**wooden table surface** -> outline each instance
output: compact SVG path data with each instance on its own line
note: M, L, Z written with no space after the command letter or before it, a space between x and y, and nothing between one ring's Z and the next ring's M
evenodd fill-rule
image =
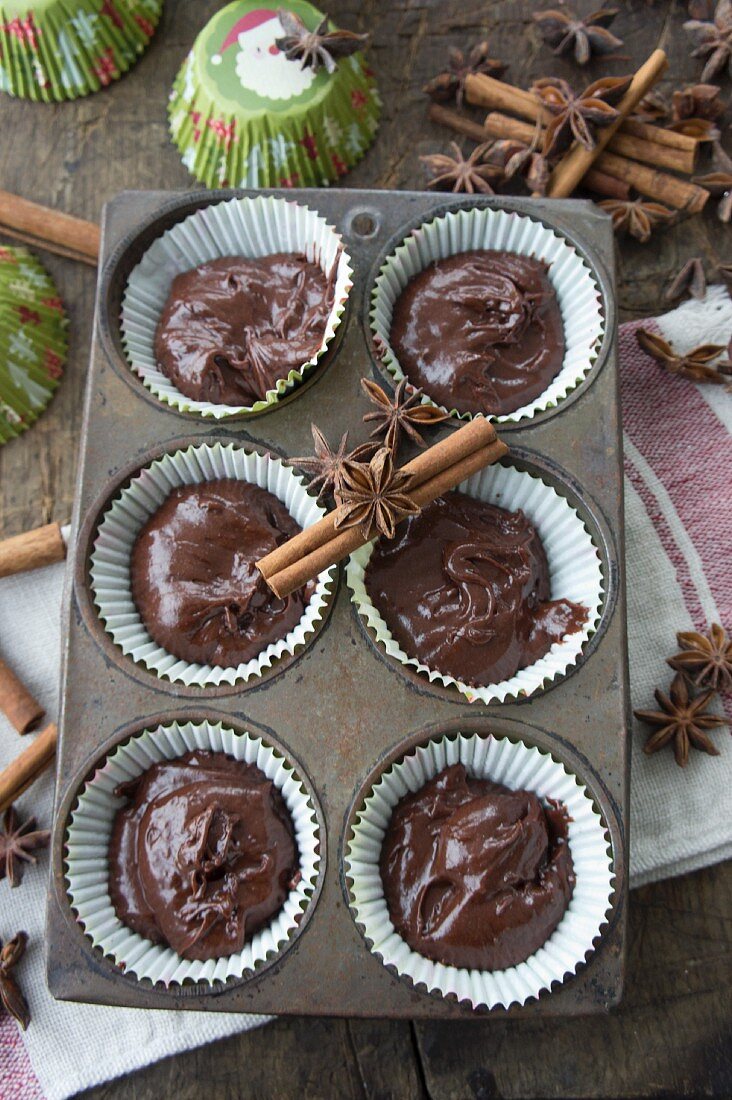
M731 1022L732 865L727 864L638 890L631 895L626 994L622 1007L607 1016L572 1021L433 1023L292 1019L176 1057L85 1094L91 1100L218 1097L263 1098L414 1098L487 1100L493 1097L651 1097L732 1095ZM613 28L624 40L629 61L577 70L570 62L556 60L540 41L530 17L532 8L552 5L522 0L331 0L328 11L346 28L373 31L372 58L386 105L376 145L344 182L344 186L420 187L423 180L417 154L443 149L450 135L427 122L421 84L443 66L448 45L466 46L489 35L494 55L511 61L509 78L524 87L541 75L563 75L576 83L636 67L656 45L669 51L673 76L667 87L698 79L701 63L689 58L690 42L683 30L685 3L626 1ZM166 100L169 86L198 29L220 5L214 0L166 0L164 19L151 49L127 77L103 93L65 105L45 106L2 98L0 105L0 187L89 219L97 219L101 204L122 188L194 187L167 135ZM7 536L51 520L67 521L71 511L96 273L86 266L44 255L72 315L71 355L64 381L48 412L30 432L0 449L0 534ZM624 318L658 313L666 280L686 258L701 254L714 261L726 232L726 260L730 260L729 230L722 231L711 210L653 238L652 244L621 243L619 297ZM582 13L599 6L589 0L576 0ZM732 85L726 77L723 91L732 96Z

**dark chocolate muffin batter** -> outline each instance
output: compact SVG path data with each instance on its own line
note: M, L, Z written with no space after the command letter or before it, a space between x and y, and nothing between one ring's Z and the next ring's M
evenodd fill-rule
M537 532L521 511L509 512L460 493L453 491L399 525L395 539L377 541L364 576L369 596L402 649L429 667L476 687L499 682L539 660L562 636L578 631L587 620L587 609L564 599L552 601L546 556Z
M327 278L319 266L308 261L304 255L281 253L254 259L228 257L211 261L174 278L155 336L155 356L160 369L184 395L196 400L235 406L248 406L265 397L278 380L307 363L320 349L333 303L337 264Z
M224 754L195 750L179 758L154 764L141 777L121 786L116 793L129 799L129 803L117 812L110 841L110 898L121 923L153 942L166 944L184 958L205 960L234 954L281 909L297 871L298 860L291 818L280 792L258 767L240 762Z
M576 883L568 840L568 820L565 808L554 803L544 807L535 794L524 790L513 791L487 780L469 778L463 765L455 764L443 770L418 791L402 798L395 808L386 832L380 859L380 870L389 914L397 932L419 954L446 965L485 970L501 970L524 961L548 940L567 909Z
M556 295L547 274L549 265L530 257L498 251L470 251L437 261L412 278L394 305L390 341L405 376L441 406L464 413L507 414L536 399L561 369L565 350L563 326Z
M132 596L150 637L171 654L190 662L233 668L254 658L272 642L285 637L299 621L313 589L312 583L283 600L273 595L254 563L301 529L280 500L271 493L245 481L222 479L176 488L143 527L134 545L131 562Z

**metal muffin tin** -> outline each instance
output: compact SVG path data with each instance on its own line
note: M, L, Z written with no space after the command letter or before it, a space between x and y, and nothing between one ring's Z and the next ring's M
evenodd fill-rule
M349 304L332 346L305 384L260 416L216 421L176 411L158 401L132 372L122 350L118 317L127 276L151 242L172 225L204 206L251 192L123 192L104 209L102 250L64 613L65 641L51 881L48 910L48 983L56 998L125 1006L267 1013L442 1018L579 1014L605 1010L621 997L627 889L628 790L629 775L626 616L623 576L622 442L619 409L611 222L589 202L443 196L431 193L316 189L268 192L315 208L343 235L355 270ZM204 689L169 683L122 655L98 619L89 587L89 555L102 512L129 476L163 453L198 443L237 442L287 456L311 451L310 423L315 420L332 442L348 428L352 446L368 436L360 417L368 410L358 383L363 375L384 379L369 333L370 292L383 259L417 224L452 209L488 205L516 211L547 223L571 241L590 265L604 295L606 334L597 361L583 382L557 407L501 429L514 465L538 472L578 510L601 553L606 591L601 622L577 663L566 676L528 699L487 706L469 703L457 691L434 684L380 652L356 612L342 570L324 623L301 651L250 683ZM580 778L594 799L611 837L615 878L612 912L596 949L574 976L523 1006L477 1011L454 1000L419 990L387 970L368 948L350 912L342 858L348 829L377 771L431 736L457 731L501 734L548 750ZM253 731L291 757L315 794L322 839L320 879L297 934L253 975L218 985L157 986L126 974L93 948L71 910L64 881L63 848L67 819L83 781L115 746L140 730L170 721L202 718Z

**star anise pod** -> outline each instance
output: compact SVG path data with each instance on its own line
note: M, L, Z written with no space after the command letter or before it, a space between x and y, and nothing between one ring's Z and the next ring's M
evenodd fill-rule
M705 59L705 65L701 75L701 82L709 82L726 69L732 77L732 0L720 0L715 10L714 17L712 22L693 19L684 23L684 29L693 34L699 44L690 56Z
M512 141L504 141L507 148L507 155L504 162L504 170L506 181L518 176L523 179L529 190L533 193L541 195L545 194L551 173L551 166L544 154L539 151L538 147L541 142L542 128L539 122L536 127L532 140L528 143Z
M323 433L315 424L310 424L314 443L314 455L296 457L285 460L287 465L295 466L312 475L309 485L311 489L320 489L316 499L319 503L322 498L333 494L340 483L344 471L349 463L371 457L376 447L371 443L362 444L351 452L347 452L348 432L344 432L337 450L332 449Z
M25 951L28 939L27 933L20 931L10 940L4 943L0 939L0 1003L10 1015L14 1017L24 1031L30 1022L30 1014L27 1003L12 973L15 967L22 957Z
M492 143L488 142L478 145L466 159L456 142L451 142L450 147L454 153L453 157L443 154L420 156L420 160L426 167L433 177L427 185L428 189L449 190L456 193L463 192L470 194L477 192L490 195L495 194L488 180L498 181L503 174L501 169L494 164L482 163L482 158L490 149Z
M35 863L38 859L32 854L34 850L48 845L50 834L49 830L35 830L36 818L31 817L21 824L15 809L11 804L5 812L3 821L4 831L0 832L0 879L7 877L12 888L20 885L22 878L22 863Z
M466 58L462 50L452 47L448 50L448 65L447 70L437 75L423 87L423 91L435 101L446 102L454 99L459 107L463 105L466 80L469 75L484 74L500 79L507 68L506 64L490 57L489 41L485 40L472 47Z
M726 104L720 101L720 87L716 85L700 83L695 85L688 85L673 92L672 101L672 121L677 122L693 118L704 119L712 121L722 116L726 108Z
M631 117L649 123L656 123L667 118L670 110L669 105L661 94L655 90L651 90L647 95L642 98L633 111Z
M351 55L364 47L370 36L366 34L359 34L345 30L328 31L329 20L326 15L313 31L309 30L298 14L278 8L278 17L285 32L285 36L275 39L276 46L291 60L301 59L301 69L309 67L316 71L321 65L325 67L328 73L333 73L338 65L336 59Z
M707 281L703 263L699 256L686 261L667 288L664 297L669 301L674 301L687 293L693 298L699 300L705 298L707 289Z
M646 243L650 238L652 232L656 227L669 222L674 216L674 212L661 204L641 198L633 200L609 199L601 201L597 204L611 216L615 232L628 234L642 243Z
M693 182L705 188L714 196L719 196L720 200L717 206L717 217L724 223L732 221L732 172L717 171L698 177L694 177Z
M732 691L732 640L720 624L713 624L707 635L696 632L677 632L677 641L682 650L667 662L673 669L687 675L697 687L703 685L715 691Z
M543 39L553 50L557 56L573 51L576 62L580 65L588 64L593 54L605 55L622 46L623 42L606 29L613 21L618 13L618 9L601 9L581 18L571 12L551 9L546 11L533 13L533 18L538 25Z
M407 379L402 379L397 385L393 399L377 384L369 379L362 378L361 385L367 397L376 407L376 411L363 415L363 422L374 422L375 426L371 433L372 439L384 435L383 443L395 457L402 432L423 449L427 446L418 429L435 425L450 420L449 414L432 405L421 403L423 390L412 388L410 393L407 392Z
M561 154L576 140L589 151L596 145L596 130L612 124L619 116L614 106L624 96L632 77L607 77L593 82L577 96L567 82L559 78L544 78L534 83L532 90L547 110L554 116L545 131L543 153L546 158Z
M369 540L380 534L388 538L394 537L396 523L407 516L417 514L419 508L407 494L411 481L411 476L403 471L395 469L391 451L385 447L378 450L369 463L352 463L344 473L342 482L336 493L338 506L333 522L337 529L359 526L365 539Z
M705 731L725 725L725 720L719 716L706 713L706 709L715 692L709 690L695 697L690 696L687 682L681 674L677 674L672 682L668 697L658 689L654 692L660 711L634 710L636 718L658 728L649 738L644 747L644 753L651 754L673 742L676 763L683 768L688 762L690 748L694 747L711 755L720 755Z
M725 351L724 345L708 344L700 345L684 355L675 353L672 345L661 337L640 327L636 332L637 341L641 348L670 372L700 383L706 382L727 385L730 371L724 364L718 364L716 368L709 365Z

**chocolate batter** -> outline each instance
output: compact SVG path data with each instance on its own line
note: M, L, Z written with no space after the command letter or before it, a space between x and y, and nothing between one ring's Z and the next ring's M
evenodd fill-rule
M564 635L578 631L587 620L587 609L564 599L551 601L547 558L537 532L521 511L510 512L453 491L398 526L395 540L377 542L366 571L366 588L401 649L430 667L471 685L482 686L506 679L540 659Z
M328 277L303 255L280 253L256 259L228 257L211 261L175 277L156 332L155 353L159 368L183 394L198 401L246 407L260 399L293 369L298 369L316 354L322 342L334 298L336 264Z
M565 808L557 803L544 807L535 794L523 790L513 791L487 780L469 778L463 765L448 766L417 792L406 796L396 805L381 848L380 869L389 914L397 931L415 952L446 965L484 970L501 970L524 961L546 942L563 917L573 893L575 882L572 857L567 843L568 819Z
M411 279L394 305L390 342L406 377L440 405L463 412L500 415L512 412L538 397L558 373L563 363L565 348L562 320L554 289L547 275L549 265L530 257L498 251L470 251L437 261Z
M279 499L269 492L244 481L224 479L176 488L144 526L134 545L131 562L132 595L148 633L164 650L185 661L232 668L257 656L272 642L285 637L301 618L313 589L312 583L283 600L274 595L255 566L256 561L301 529Z
M297 870L298 861L291 818L280 792L258 767L241 763L222 753L194 750L179 758L154 764L139 778L121 785L116 792L130 801L116 813L110 841L110 895L115 912L123 924L155 943L165 943L184 958L205 960L234 954L281 909Z

